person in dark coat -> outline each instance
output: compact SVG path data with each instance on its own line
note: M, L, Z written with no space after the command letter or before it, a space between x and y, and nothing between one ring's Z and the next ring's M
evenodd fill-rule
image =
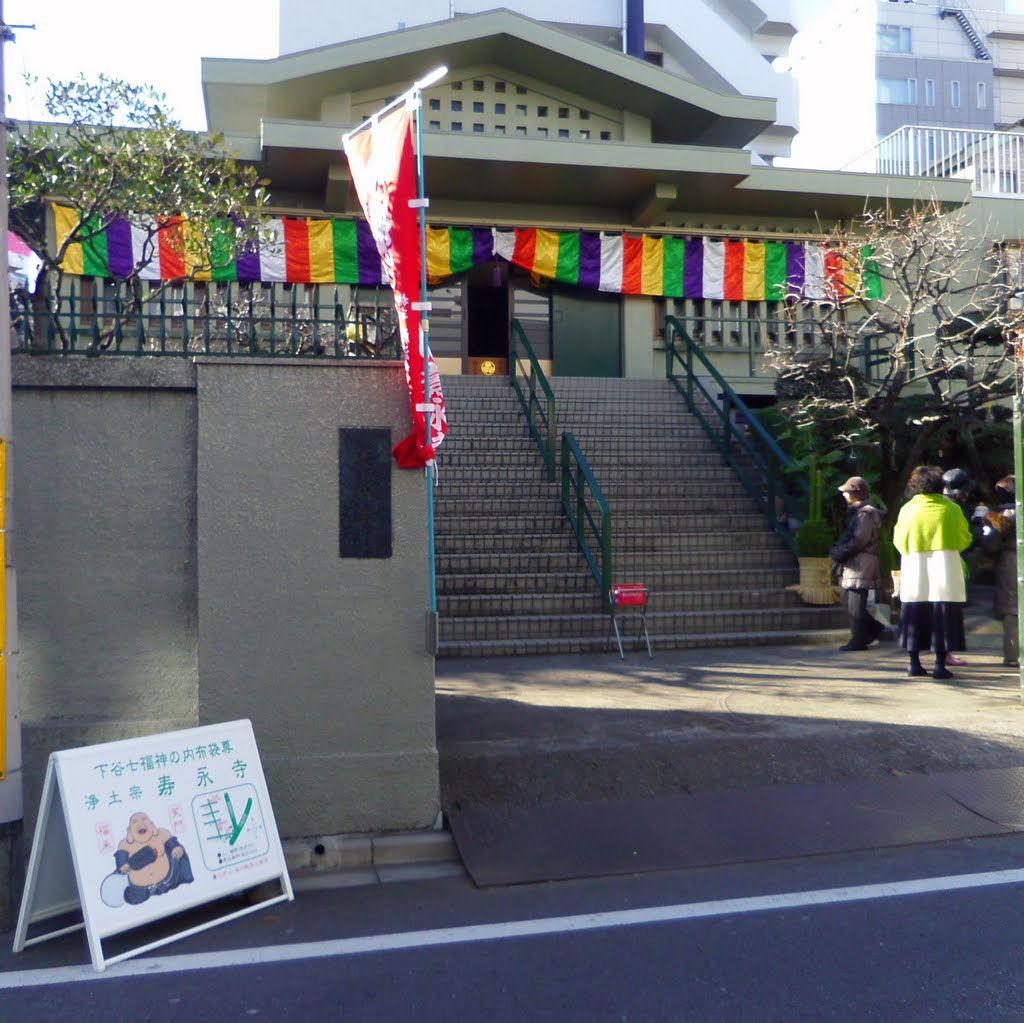
M1015 510L1015 480L1012 475L1001 478L995 485L996 507L985 515L982 546L985 552L995 556L993 614L1003 625L1003 661L1005 666L1018 666L1019 659L1017 560Z
M867 605L869 591L881 586L878 552L881 520L881 512L868 502L868 484L862 477L850 477L838 490L846 501L848 510L845 532L830 550L830 558L842 566L840 585L845 593L851 639L839 649L843 651L864 650L884 632L884 625L869 613Z

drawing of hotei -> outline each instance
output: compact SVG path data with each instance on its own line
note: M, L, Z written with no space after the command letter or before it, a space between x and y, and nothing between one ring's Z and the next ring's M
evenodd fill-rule
M131 816L125 837L121 840L114 854L115 871L105 879L101 887L101 898L105 904L114 908L125 903L138 906L154 895L162 895L184 884L193 882L194 878L188 854L177 838L164 828L158 828L146 813L138 812Z

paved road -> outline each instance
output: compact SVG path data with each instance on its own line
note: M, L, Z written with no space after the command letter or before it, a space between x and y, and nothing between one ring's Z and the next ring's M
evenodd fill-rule
M781 1021L1004 1021L1024 1019L1020 942L1024 931L1024 837L1016 836L850 855L480 891L461 877L369 887L300 892L296 900L93 974L82 935L70 935L16 955L0 948L0 1020L80 1023L322 1019L365 1021L504 1020Z

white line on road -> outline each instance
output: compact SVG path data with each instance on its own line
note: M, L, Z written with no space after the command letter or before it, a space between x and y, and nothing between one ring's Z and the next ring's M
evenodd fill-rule
M429 947L636 926L740 914L833 905L843 903L1024 883L1024 869L1009 870L818 890L577 915L482 924L332 940L123 961L100 974L87 965L0 973L0 990L179 973L207 969L243 967Z

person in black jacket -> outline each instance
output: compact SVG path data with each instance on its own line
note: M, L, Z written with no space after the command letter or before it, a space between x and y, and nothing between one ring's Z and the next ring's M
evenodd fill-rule
M869 591L881 585L878 551L880 534L881 512L868 502L868 484L862 477L850 477L839 489L848 506L845 534L831 547L830 557L842 567L840 584L845 592L851 635L850 640L839 649L845 651L864 650L881 635L885 627L868 612L867 603Z

